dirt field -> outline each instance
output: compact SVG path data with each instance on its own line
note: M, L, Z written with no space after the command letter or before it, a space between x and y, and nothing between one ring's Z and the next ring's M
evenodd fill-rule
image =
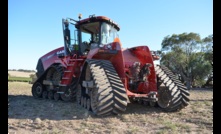
M14 71L9 71L7 72L11 75L9 76L22 77L30 77L31 74L36 74L33 72L28 72Z
M31 84L19 82L8 82L9 91L8 92L10 103L8 122L9 123L8 130L10 134L16 133L17 134L81 134L79 133L88 134L145 134L180 134L186 133L199 134L211 134L213 129L213 118L212 103L213 91L208 89L192 90L190 92L190 105L186 108L178 112L170 113L165 113L159 108L141 105L136 103L128 104L126 112L121 115L104 117L97 117L83 108L78 106L76 102L71 103L67 103L60 101L58 102L47 100L34 99L31 94Z

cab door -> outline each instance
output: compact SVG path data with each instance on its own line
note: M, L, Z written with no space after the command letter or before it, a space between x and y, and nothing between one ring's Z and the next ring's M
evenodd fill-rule
M78 50L78 44L77 31L74 24L70 23L67 19L62 19L63 36L64 38L64 48L65 56L73 54L77 52Z

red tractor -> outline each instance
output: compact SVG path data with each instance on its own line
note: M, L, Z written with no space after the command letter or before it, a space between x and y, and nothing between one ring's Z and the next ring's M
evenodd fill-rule
M46 54L39 59L37 65L37 80L33 83L32 90L32 95L36 98L50 99L67 101L76 100L83 107L97 115L118 114L125 111L128 103L136 101L143 104L148 104L152 106L158 106L166 111L176 111L188 106L189 97L189 93L187 89L168 68L160 65L154 65L153 61L160 58L146 46L138 46L127 49L123 49L118 36L118 32L120 29L117 23L106 17L100 16L90 15L89 18L83 19L79 16L79 21L69 18L62 20L62 24L64 37L64 46L56 49Z

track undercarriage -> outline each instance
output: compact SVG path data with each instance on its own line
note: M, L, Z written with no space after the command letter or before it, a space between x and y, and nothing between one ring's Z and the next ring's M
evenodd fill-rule
M47 73L46 78L46 85L42 85L41 83L37 82L33 87L32 93L34 97L47 99L54 100L72 101L76 100L78 104L95 114L100 116L114 114L118 114L124 112L126 109L128 102L137 102L141 104L153 106L158 106L165 111L176 111L181 109L188 105L189 97L188 99L189 93L184 85L180 81L176 79L175 75L167 68L159 65L155 65L155 69L157 77L158 93L153 95L158 98L152 101L150 97L128 97L126 90L122 82L114 68L111 62L106 60L98 60L90 59L92 60L87 60L80 80L73 78L72 83L67 87L60 87L61 88L66 88L66 92L63 94L58 94L56 89L59 89L59 83L62 77L63 71L62 67L57 65L53 66ZM53 85L47 84L47 81L53 81Z
M53 65L47 72L45 78L46 79L41 81L43 82L39 82L35 83L34 84L32 88L32 93L35 98L40 98L53 100L58 101L58 100L62 100L66 102L70 101L74 101L76 93L76 89L77 79L73 78L71 83L70 86L60 86L60 82L63 74L63 69L61 66L57 65ZM65 91L64 93L59 93L58 91L59 89Z
M136 102L140 104L152 106L156 106L160 107L163 111L169 112L178 111L187 106L188 104L189 106L189 95L190 95L186 88L176 77L168 68L163 66L157 65L155 65L155 69L157 77L157 87L158 91L157 94L157 101L146 101L145 99L139 98L135 99L131 99L130 98L131 102Z

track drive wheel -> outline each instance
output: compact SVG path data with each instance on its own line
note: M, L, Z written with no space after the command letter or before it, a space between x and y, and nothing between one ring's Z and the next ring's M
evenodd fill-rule
M189 93L187 89L175 76L167 67L158 65L155 65L155 71L157 76L158 90L158 99L157 103L159 107L160 107L165 111L169 112L181 110L181 109L186 107L189 103Z
M39 82L38 82L34 83L34 85L32 87L32 95L36 98L41 98L42 96L43 91L43 87L41 83Z
M66 102L74 100L73 99L73 95L71 91L70 90L69 88L67 91L66 89L66 92L60 95L62 100ZM65 87L64 86L64 88L65 88Z

